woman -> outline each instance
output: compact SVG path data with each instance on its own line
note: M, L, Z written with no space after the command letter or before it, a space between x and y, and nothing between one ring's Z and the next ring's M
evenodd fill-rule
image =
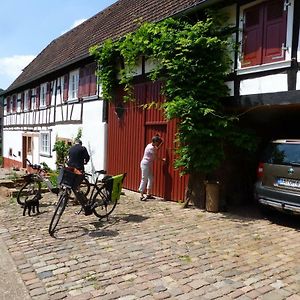
M151 191L151 190L153 183L153 161L156 159L160 159L165 162L165 159L158 158L157 156L157 152L161 145L162 145L163 141L160 136L157 135L152 138L152 142L147 145L144 151L144 154L140 164L142 174L141 183L140 181L139 191L141 194L140 200L143 201L152 198ZM145 197L144 195L145 189L147 193Z

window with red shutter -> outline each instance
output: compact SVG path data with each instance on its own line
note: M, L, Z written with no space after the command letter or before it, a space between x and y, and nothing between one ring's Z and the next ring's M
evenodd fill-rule
M87 96L88 96L87 88L88 82L88 74L86 66L81 68L80 67L79 74L79 80L78 97L81 98Z
M6 109L7 113L9 113L11 108L10 101L10 97L7 97L6 102L7 102L6 105Z
M245 67L280 61L284 60L285 58L283 47L285 46L287 25L287 14L284 10L284 0L271 0L259 4L244 10L243 49L242 47L243 57L241 64L243 68Z
M263 52L262 63L270 63L276 61L282 61L285 57L283 47L284 49L286 39L287 17L286 11L283 10L283 5L284 5L282 0L277 0L275 1L268 2L265 4L264 25L264 45Z
M39 85L36 89L36 108L38 109L40 106L40 89Z
M17 95L13 95L12 100L12 108L13 112L16 112L17 108Z
M25 104L24 103L24 92L22 92L21 95L21 110L24 111Z
M51 105L51 83L49 82L47 82L46 98L46 105L49 106Z
M261 63L262 51L262 46L261 44L262 40L263 14L262 5L260 4L245 10L244 15L244 25L243 48L243 56L242 67L248 67L246 66L256 65Z
M69 82L69 76L67 73L64 77L63 92L63 100L66 101L68 100L68 96Z
M89 96L92 96L97 94L97 83L96 70L97 66L96 62L94 63L92 63L89 68Z

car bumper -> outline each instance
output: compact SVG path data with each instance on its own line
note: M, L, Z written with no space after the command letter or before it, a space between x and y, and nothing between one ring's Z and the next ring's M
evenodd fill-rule
M282 191L275 188L264 187L261 182L257 182L255 186L255 190L254 194L256 199L260 204L274 208L278 210L291 212L295 213L300 214L300 193L287 191Z

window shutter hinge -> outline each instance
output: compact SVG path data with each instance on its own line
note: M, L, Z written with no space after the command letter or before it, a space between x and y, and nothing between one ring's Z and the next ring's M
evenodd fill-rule
M284 3L284 8L283 6L284 11L287 11L289 5L290 6L291 6L291 2L289 0L285 0Z
M282 48L281 46L282 51L287 51L288 49L288 47L284 44L286 43L282 43Z

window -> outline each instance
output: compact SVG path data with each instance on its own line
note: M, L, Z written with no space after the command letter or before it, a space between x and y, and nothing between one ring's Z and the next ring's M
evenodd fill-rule
M31 94L31 109L33 109L33 110L37 108L36 97L36 90L34 89L32 89L30 94Z
M20 92L17 96L17 112L20 112L21 110L22 96Z
M287 21L287 15L284 0L270 0L251 7L244 10L244 15L243 22L244 20L242 51L243 56L241 63L242 67L245 67L281 61L285 59L285 50Z
M28 90L24 92L24 110L30 110L30 103L29 96L29 92Z
M77 99L78 98L78 94L79 78L79 70L77 70L72 72L71 71L69 78L69 91L68 95L69 95L68 99L71 100Z
M50 150L51 146L50 141L50 133L46 132L42 132L41 134L40 132L40 152L45 155L50 156Z
M42 84L40 87L40 107L45 107L46 105L46 100L47 88L47 84L45 83L46 84Z

